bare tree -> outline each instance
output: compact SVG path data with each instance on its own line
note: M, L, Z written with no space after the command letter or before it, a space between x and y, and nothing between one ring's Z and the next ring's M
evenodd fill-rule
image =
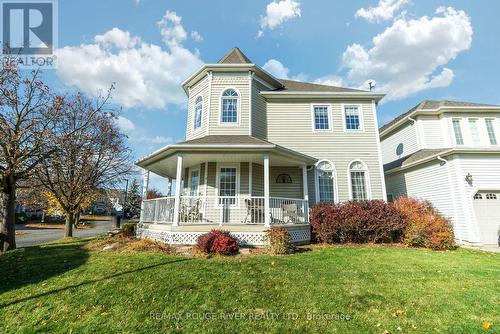
M53 99L49 92L49 88L40 80L40 74L38 70L30 71L20 71L16 66L10 67L4 64L0 72L0 253L15 248L15 219L16 189L19 181L28 179L34 170L45 159L53 153L54 146L47 145L47 134L51 132L56 120L59 116L59 108L58 101Z
M109 96L92 101L81 93L64 99L61 117L53 130L48 134L50 142L58 148L57 153L49 158L37 169L36 176L45 189L55 196L66 214L65 236L72 237L72 226L87 200L90 193L94 193L98 189L110 188L121 182L129 175L132 166L130 150L126 147L126 136L119 132L115 123L114 114L105 108Z

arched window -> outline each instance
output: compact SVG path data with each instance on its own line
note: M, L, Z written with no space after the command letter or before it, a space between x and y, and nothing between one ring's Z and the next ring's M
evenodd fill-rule
M223 93L221 99L222 99L221 104L221 110L220 123L238 123L238 101L239 97L237 92L233 89L226 89Z
M319 201L322 202L333 202L335 194L334 191L334 170L333 166L330 162L326 161L322 161L317 164L316 169L316 175L318 191Z
M363 200L368 200L367 179L367 170L365 164L360 161L355 161L350 164L349 169L350 180L351 190L351 196L352 200L358 201Z
M194 125L194 129L201 127L202 119L203 104L203 100L202 96L198 96L195 101L195 108Z

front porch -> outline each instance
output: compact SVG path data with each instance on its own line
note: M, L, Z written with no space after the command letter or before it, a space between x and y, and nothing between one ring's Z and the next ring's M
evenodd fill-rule
M155 159L147 158L137 164L145 169L143 194L145 199L149 182L149 171L167 178L169 183L169 189L175 188L175 192L161 198L142 201L139 233L143 237L150 237L170 243L195 243L197 236L216 228L228 230L238 237L241 244L261 245L264 230L272 226L283 226L291 231L292 240L297 243L309 242L308 166L313 165L316 159L279 147L263 140L256 145L235 148L233 144L227 144L222 147L203 146L203 150L197 145L182 145L182 150L170 147L164 155L160 152L154 154ZM175 179L175 187L171 186Z

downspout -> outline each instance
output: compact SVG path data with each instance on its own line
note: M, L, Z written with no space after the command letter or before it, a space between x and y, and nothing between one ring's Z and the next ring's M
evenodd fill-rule
M457 221L457 216L458 218L457 211L456 202L454 197L453 194L453 185L451 173L448 162L449 161L445 159L438 155L437 158L438 160L443 162L444 165L446 165L448 178L449 188L450 186L451 197L453 205L454 216L453 223L455 232L456 231L458 230ZM458 237L459 242L462 243L462 241L461 237Z

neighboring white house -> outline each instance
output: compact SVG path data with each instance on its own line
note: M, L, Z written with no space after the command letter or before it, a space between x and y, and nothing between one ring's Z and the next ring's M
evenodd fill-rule
M496 244L498 240L497 233L500 223L500 106L452 101L427 101L422 102L407 112L380 128L380 135L388 199L392 199L402 195L426 199L432 202L439 211L451 219L454 225L456 237L463 241L487 244Z
M275 224L288 228L294 242L306 242L310 241L309 207L320 201L338 201L386 198L375 106L384 95L367 91L278 79L250 61L238 48L233 48L217 63L204 65L181 85L188 96L186 141L167 146L138 161L137 165L146 170L144 192L147 188L149 171L176 181L175 196L143 201L139 235L175 244L194 244L199 235L216 227L231 231L242 244L260 245L263 241L263 231Z

